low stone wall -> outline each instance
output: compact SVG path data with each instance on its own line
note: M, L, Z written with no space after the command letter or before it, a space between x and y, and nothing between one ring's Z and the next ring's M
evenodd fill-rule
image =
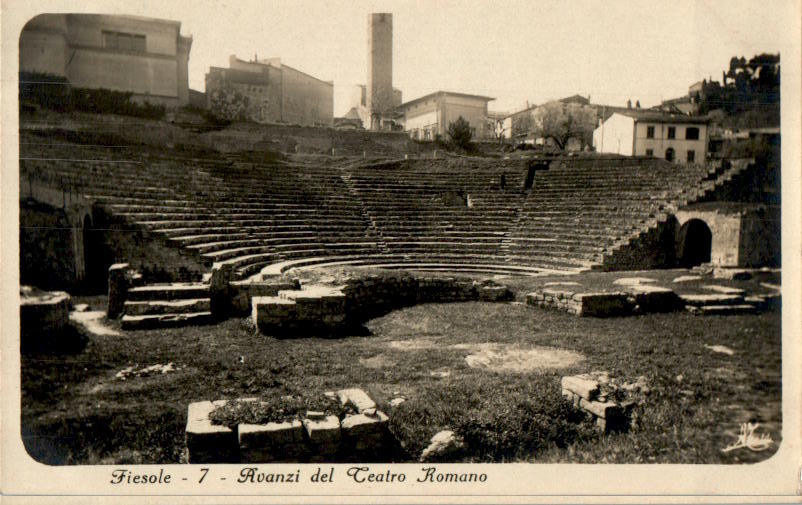
M673 290L666 288L644 284L623 286L621 291L607 292L581 292L582 286L545 288L541 290L527 294L526 301L527 305L565 311L578 316L591 317L612 317L646 313L669 312L680 310L684 307L684 303Z
M527 294L526 301L528 305L565 311L579 316L604 317L626 315L632 312L633 306L626 293L620 292L577 293L569 290L561 289L551 289L547 288L540 291Z
M462 278L428 276L418 277L407 274L399 273L395 275L373 275L346 279L342 285L318 284L301 285L301 289L281 290L274 296L256 296L251 299L251 314L254 325L266 334L279 334L298 331L320 331L328 333L337 333L359 325L369 319L396 309L421 303L434 302L485 301L493 302L512 300L514 295L508 288L489 281L478 281Z
M239 423L234 428L212 424L210 416L215 409L226 404L226 400L197 402L189 405L186 429L186 443L189 463L220 463L231 462L254 463L279 462L311 462L357 460L363 461L381 459L387 455L392 443L392 438L388 430L388 416L379 410L373 400L361 389L352 388L323 394L334 396L348 409L342 418L320 412L307 412L303 419L291 419L286 421L255 424ZM242 399L236 401L258 401L254 399Z

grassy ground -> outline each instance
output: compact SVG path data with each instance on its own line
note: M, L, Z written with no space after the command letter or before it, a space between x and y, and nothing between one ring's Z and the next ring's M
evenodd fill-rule
M780 312L753 315L700 317L682 313L603 319L579 318L563 313L530 308L519 303L470 303L422 305L400 310L366 323L371 335L331 339L313 338L277 339L255 333L246 320L234 319L213 326L130 332L118 336L90 336L85 348L71 354L22 356L22 420L24 444L37 460L53 464L165 463L182 461L187 404L194 401L251 396L271 397L301 390L327 391L347 387L364 387L391 416L391 426L410 459L416 459L433 434L447 427L460 432L469 443L460 461L732 463L762 461L778 448L756 453L743 449L725 453L720 450L736 440L741 422L760 422L759 431L781 442ZM628 381L644 375L652 388L639 431L602 436L560 397L561 376L601 369ZM530 351L531 366L518 371L469 367L465 358L489 343L515 352ZM133 364L138 368L173 362L176 372L121 380L114 375ZM560 349L575 359L539 362L538 357ZM590 274L582 283L610 283L612 274ZM712 351L704 345L722 345L734 350L733 356ZM546 279L529 279L516 286L523 292ZM102 310L104 297L77 299ZM393 409L388 402L399 395L408 401ZM647 276L665 275L662 285L679 273L651 272Z

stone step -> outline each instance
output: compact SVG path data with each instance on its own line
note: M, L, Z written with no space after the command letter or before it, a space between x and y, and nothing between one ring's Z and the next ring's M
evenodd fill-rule
M722 306L729 306L740 305L744 303L744 298L742 295L732 294L680 294L679 296L686 305L697 307Z
M121 325L124 330L152 329L157 328L177 327L191 325L209 324L215 321L210 311L207 311L199 312L172 314L132 315L124 315L121 320Z
M131 301L177 300L207 298L209 295L209 285L198 283L171 283L169 284L156 284L136 287L129 289L127 299Z
M694 307L694 310L706 315L723 315L746 314L756 313L757 309L755 305L747 304L738 304L734 305L710 305L698 307Z
M195 299L169 300L133 301L126 301L124 305L123 314L136 316L143 315L168 314L177 314L207 312L211 311L209 298L199 298Z

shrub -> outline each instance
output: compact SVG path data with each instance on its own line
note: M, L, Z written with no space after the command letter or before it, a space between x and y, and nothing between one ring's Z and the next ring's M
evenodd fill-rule
M577 441L593 438L597 434L584 413L576 409L560 395L552 392L539 394L513 404L498 404L494 397L477 409L467 412L456 421L454 431L463 438L467 449L472 456L483 461L504 461L526 458L552 447L564 448Z
M460 116L455 122L449 124L448 131L449 138L452 145L457 148L469 151L471 148L471 142L472 136L470 123Z
M152 119L160 119L165 115L166 109L164 105L158 104L152 104L146 101L142 104L132 101L133 93L103 89L73 88L66 78L50 74L30 72L20 72L19 77L19 99L22 104L33 103L43 108L60 112L78 111L94 113L110 113Z
M341 405L338 399L329 398L323 395L313 395L298 393L250 401L234 400L216 408L210 415L211 423L232 427L240 423L257 424L263 424L271 422L283 422L303 418L307 411L318 411L323 412L327 415L335 415L339 418L343 418L349 409Z
M64 77L44 73L20 72L19 77L19 100L21 104L30 103L46 109L62 112L71 110L71 87L69 81Z

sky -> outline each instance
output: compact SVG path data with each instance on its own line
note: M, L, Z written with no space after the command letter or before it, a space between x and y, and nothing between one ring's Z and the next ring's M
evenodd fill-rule
M704 78L719 80L732 55L750 57L762 52L778 53L788 48L788 20L799 15L795 0L703 0L644 1L458 0L357 0L347 1L277 0L202 0L186 1L106 0L102 2L53 2L74 12L112 12L180 20L183 34L193 36L189 65L190 88L203 91L204 77L210 66L227 67L230 54L242 59L280 57L282 62L335 84L335 117L344 114L349 108L347 96L354 85L366 83L367 21L369 12L393 13L393 84L402 90L404 102L440 89L495 97L489 106L492 111L514 111L526 106L577 94L590 97L594 104L625 105L628 98L646 107L686 94L689 85Z

